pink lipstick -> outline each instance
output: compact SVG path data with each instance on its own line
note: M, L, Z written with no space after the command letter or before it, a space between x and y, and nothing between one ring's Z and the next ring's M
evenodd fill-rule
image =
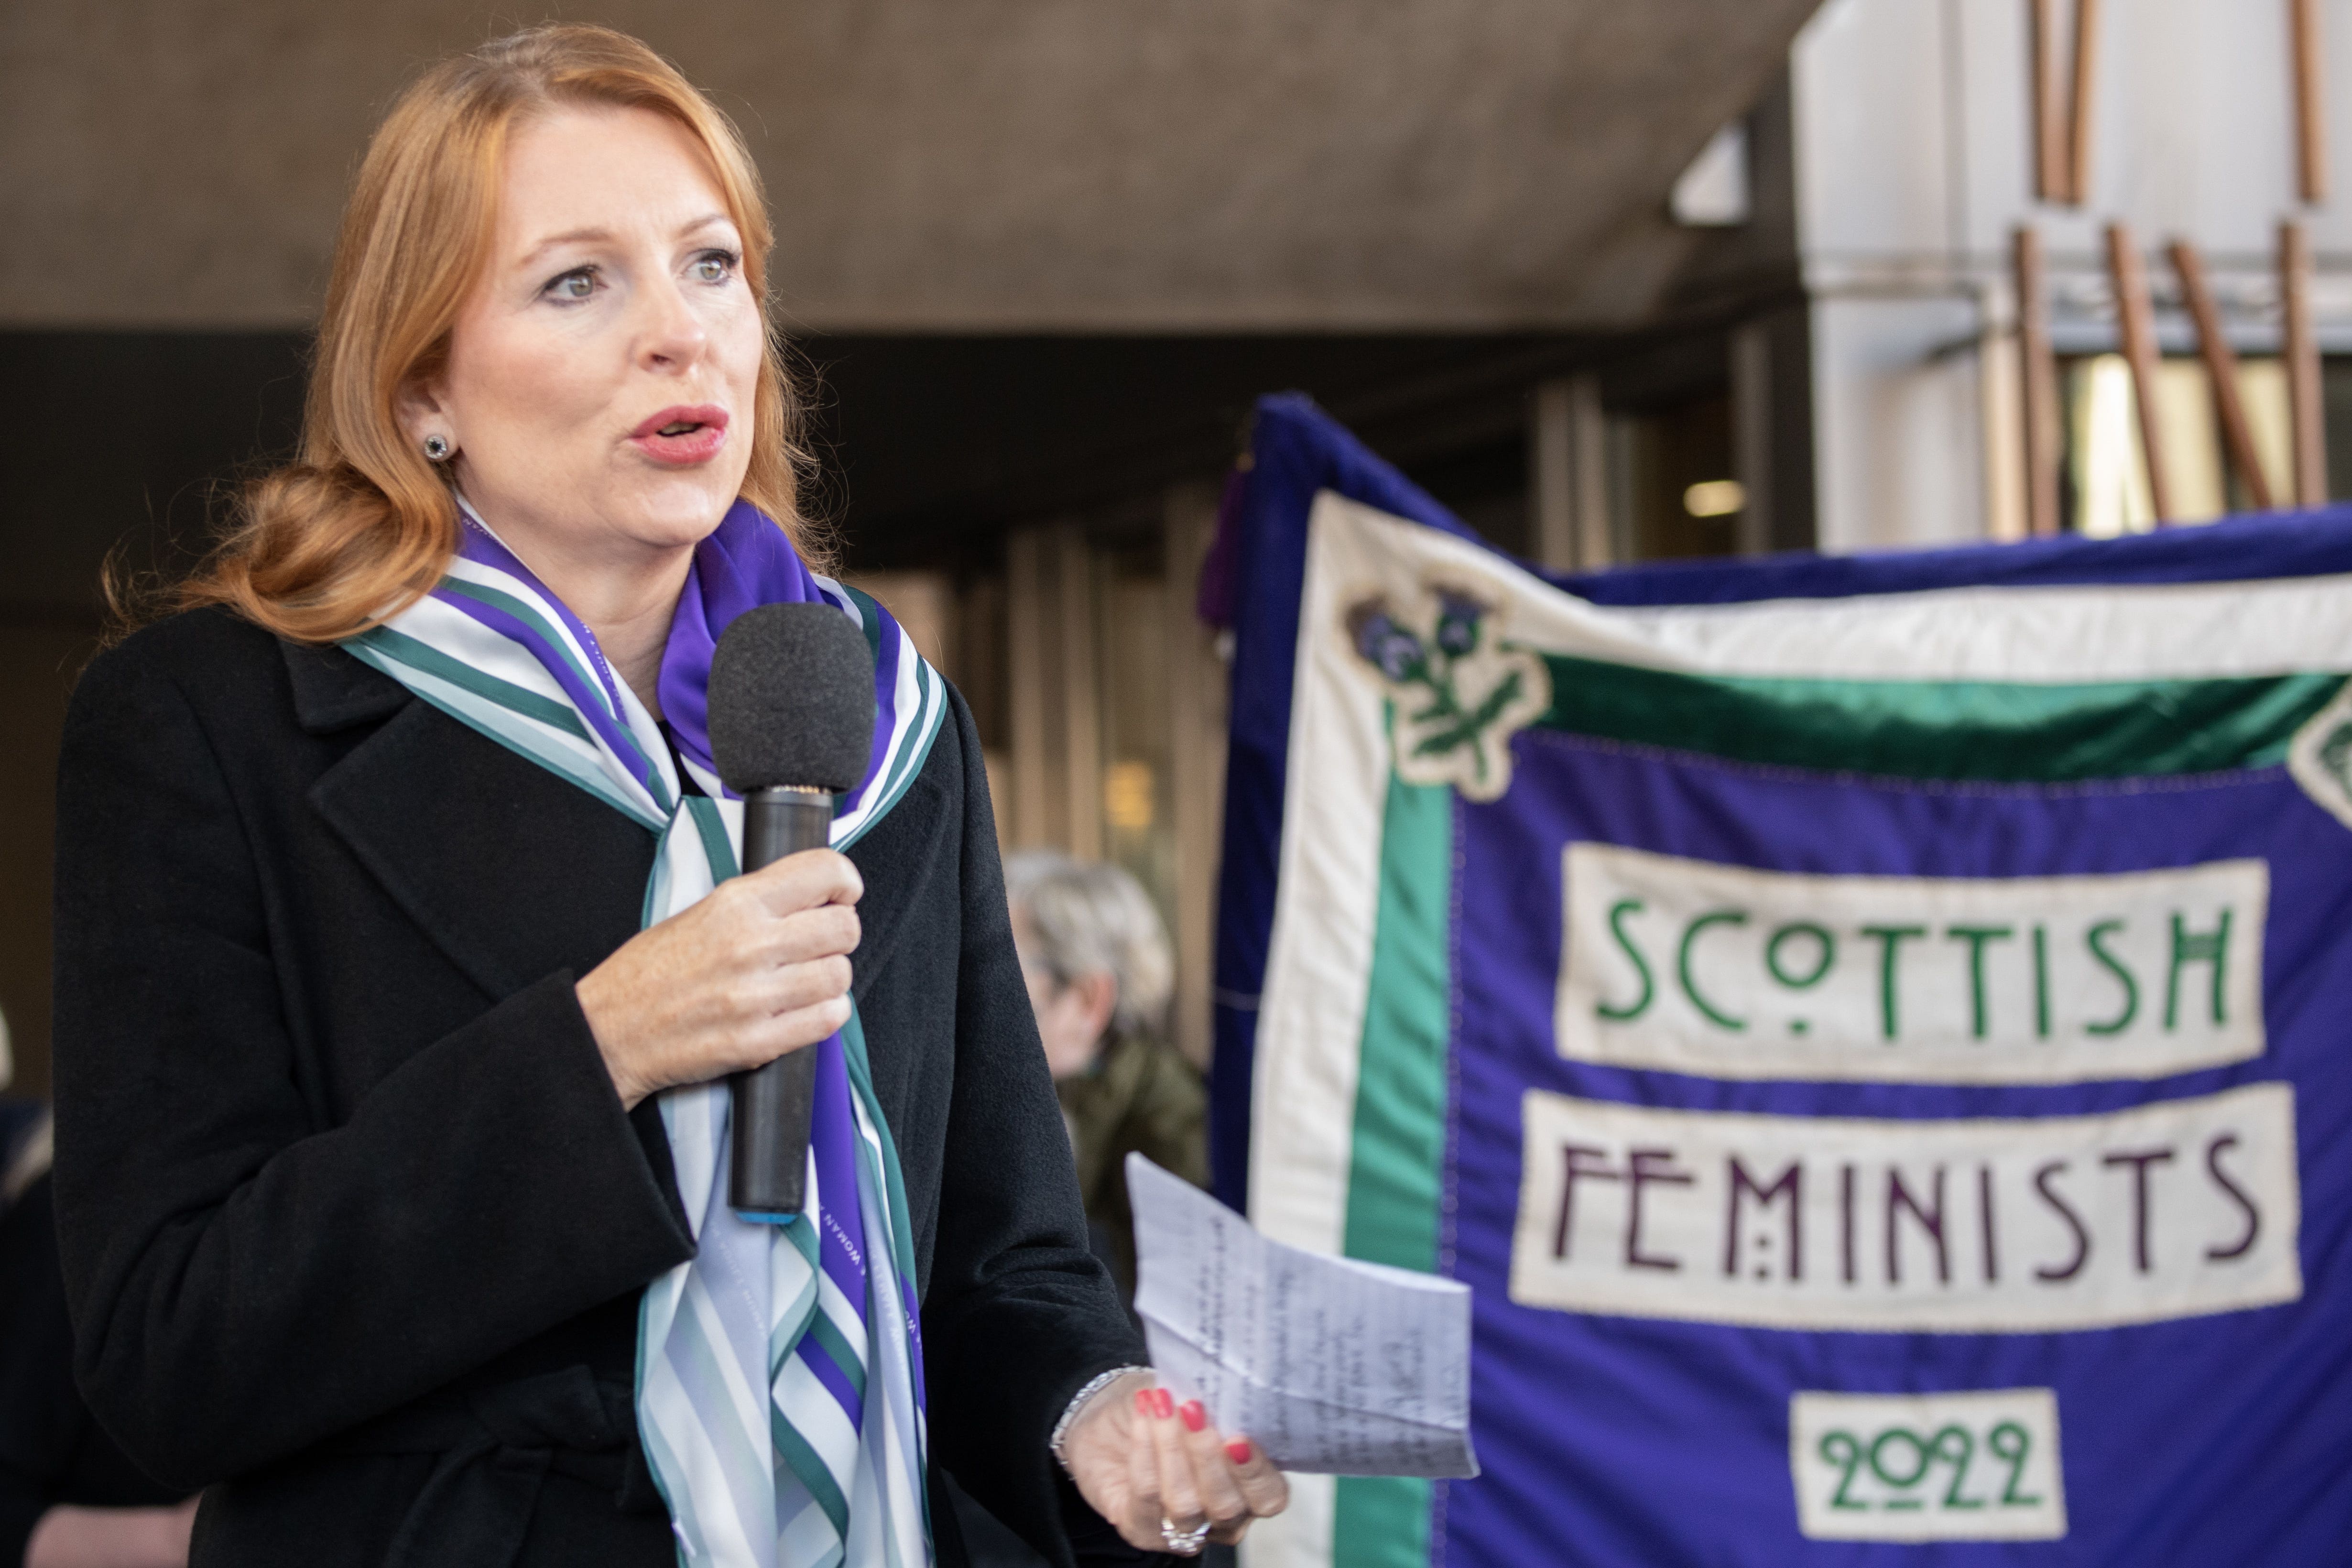
M672 405L648 417L631 433L630 441L654 461L667 467L690 467L709 461L724 447L730 415L719 405Z

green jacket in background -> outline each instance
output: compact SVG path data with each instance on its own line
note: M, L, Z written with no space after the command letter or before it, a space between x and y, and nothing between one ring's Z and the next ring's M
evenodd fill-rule
M1059 1081L1056 1090L1071 1135L1080 1188L1090 1226L1098 1230L1123 1300L1132 1301L1136 1273L1133 1224L1124 1176L1125 1155L1133 1151L1201 1187L1209 1180L1205 1142L1205 1094L1198 1073L1172 1047L1146 1036L1111 1036L1091 1070Z

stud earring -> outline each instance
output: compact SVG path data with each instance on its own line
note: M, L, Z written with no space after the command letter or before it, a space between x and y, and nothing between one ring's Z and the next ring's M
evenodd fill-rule
M424 452L430 461L436 463L446 460L451 453L450 442L444 436L436 434L426 437L423 444Z

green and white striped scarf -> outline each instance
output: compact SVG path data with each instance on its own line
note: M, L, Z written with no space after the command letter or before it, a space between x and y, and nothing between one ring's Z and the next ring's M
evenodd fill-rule
M647 1287L641 1310L636 1394L641 1436L688 1568L912 1568L930 1563L921 1343L910 1228L896 1148L876 1097L856 1017L820 1047L806 1211L786 1226L744 1222L726 1205L730 1100L723 1082L672 1089L659 1103L698 1255ZM772 521L740 502L696 553L663 663L661 691L668 734L609 668L592 634L467 508L460 550L438 587L391 621L342 645L435 707L583 788L660 837L642 916L647 927L693 904L739 868L742 812L711 771L703 723L710 651L728 621L758 603L823 601L858 624L876 653L878 724L868 778L841 802L831 841L844 848L882 818L919 770L947 708L944 685L878 603L806 570Z

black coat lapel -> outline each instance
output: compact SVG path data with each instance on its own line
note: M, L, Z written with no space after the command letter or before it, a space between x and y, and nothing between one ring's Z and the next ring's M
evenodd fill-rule
M397 683L341 653L303 649L304 661L289 651L299 716L314 733L381 715L392 692L391 716L320 778L310 793L313 805L405 913L461 971L493 998L500 998L562 969L583 973L638 931L656 837L589 793L406 693Z
M656 837L594 796L414 697L396 682L341 652L288 647L299 719L313 734L382 721L312 787L310 798L328 824L433 943L494 1000L562 969L583 973L638 930ZM955 910L960 865L951 831L961 820L958 764L944 733L901 799L850 852L866 880L860 944L853 955L854 995L862 1001L893 964L920 913ZM914 1067L908 1042L868 1033L877 1092L888 1107L902 1103ZM934 966L916 963L908 982L933 983ZM951 931L926 931L917 946L954 940Z
M858 909L862 940L853 954L853 998L862 1005L898 954L919 911L934 914L958 908L954 881L958 869L949 831L960 817L929 762L886 816L847 851L866 883ZM902 1105L913 1066L907 1042L870 1028L866 1035L877 1097L891 1110ZM955 974L959 955L935 966L915 963L903 983L937 984L939 973ZM935 755L950 738L942 735L933 747Z

